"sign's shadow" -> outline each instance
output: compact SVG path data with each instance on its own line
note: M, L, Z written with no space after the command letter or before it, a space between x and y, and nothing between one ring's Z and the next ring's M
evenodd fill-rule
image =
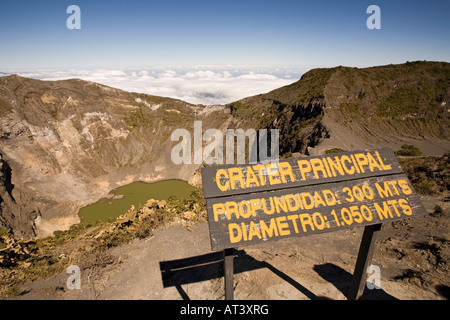
M164 288L171 287L175 287L178 291L184 300L191 300L181 286L185 284L195 283L220 278L224 276L224 269L223 265L224 259L223 252L221 251L182 259L160 262L160 269ZM268 269L298 290L308 298L312 300L328 300L329 298L316 295L288 275L266 262L257 260L245 252L245 250L234 250L234 274L265 268ZM319 265L315 265L314 270L325 280L332 284L345 295L347 295L352 277L352 275L343 269L330 263ZM369 290L366 286L362 299L377 300L396 300L396 298L381 289Z
M189 297L180 285L194 283L220 278L224 276L224 269L223 265L224 259L223 252L221 251L182 259L160 262L160 268L164 288L171 287L175 287L178 291L184 300L189 300ZM266 262L257 260L246 253L245 250L234 250L234 274L265 268L267 268L294 287L310 299L327 299L322 297L318 297L291 277Z
M337 265L330 263L323 264L314 266L314 270L325 280L332 284L341 292L345 295L347 295L349 291L352 278L351 274ZM374 289L370 290L366 285L364 291L361 297L362 300L398 300L398 299L384 291L382 288L378 289Z

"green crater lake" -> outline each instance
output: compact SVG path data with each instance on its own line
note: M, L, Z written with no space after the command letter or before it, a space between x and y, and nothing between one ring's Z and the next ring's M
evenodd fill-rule
M137 208L144 205L149 199L164 200L168 199L171 195L181 199L191 194L196 188L186 182L179 180L166 180L153 183L135 182L115 189L110 192L112 195L121 197L120 199L104 198L93 204L87 206L80 209L79 213L82 223L88 223L100 220L105 221L112 218L116 218L125 213L130 209L132 204Z

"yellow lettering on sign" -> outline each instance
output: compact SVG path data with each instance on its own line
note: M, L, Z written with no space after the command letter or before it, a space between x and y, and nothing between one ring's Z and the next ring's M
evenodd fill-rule
M291 221L293 225L295 233L299 233L298 224L297 226L298 215L291 215L287 216L287 219Z
M355 158L358 165L362 173L364 173L365 172L364 167L366 165L368 165L368 159L367 159L365 154L361 153L357 153L359 154L355 154Z
M314 199L312 195L308 192L305 192L301 193L301 196L303 204L305 210L309 210L314 208ZM309 200L309 204L307 200L307 198Z
M301 194L299 193L297 193L296 196L298 200L298 204L299 204L301 210L304 210L303 202L302 201Z
M403 193L403 194L408 195L412 194L412 191L408 184L406 180L399 180L398 183Z
M323 178L327 178L327 175L325 170L321 159L314 159L314 158L310 160L310 163L314 173L314 176L318 179L320 178L318 173L321 172Z
M292 212L297 211L299 207L299 203L297 199L294 195L290 194L287 194L285 197L289 211Z
M282 212L280 210L281 208L284 212L288 212L286 201L284 196L279 197L275 196L274 199L275 206L277 213L278 213Z
M337 202L335 194L330 190L324 190L323 193L327 206L334 206Z
M244 167L233 167L226 169L218 169L216 172L215 181L218 189L223 192L231 190L242 189L246 189L264 186L268 183L273 186L294 182L298 179L304 180L311 179L319 179L358 174L362 173L387 170L391 170L392 166L385 163L379 151L363 153L347 154L339 156L305 159L297 160L298 172L294 172L294 169L290 163L286 161L277 163L262 164ZM391 185L395 192L396 185ZM296 174L300 174L300 178L296 178Z
M375 186L377 190L380 197L382 198L386 197L390 197L394 195L389 187L388 183L386 181L383 183L383 187L380 186L379 183L375 183Z
M270 204L270 210L267 209L267 199L262 199L263 207L263 211L267 214L273 214L275 211L274 203L273 202L273 198L271 197L269 198Z
M338 156L336 156L335 159L335 161L332 160L332 158L328 158L327 157L329 166L332 172L333 177L335 177L337 176L336 171L342 176L346 175L345 174L344 170Z
M345 162L352 164L352 160L347 156L345 156L345 155L341 157L341 162L344 169L347 174L352 175L355 173L355 168L356 167L352 166L350 168L345 165Z
M277 217L276 220L277 225L279 230L279 234L282 236L286 236L290 234L289 227L288 223L284 221L286 221L286 217L284 216L280 217Z
M376 154L380 164L384 171L385 170L390 170L392 169L391 165L385 165L378 151L375 152Z
M398 200L391 200L387 201L388 205L391 205L395 212L398 217L402 216L401 215L397 208L397 206L396 206L398 202L396 201Z
M308 160L298 160L298 164L301 175L303 180L306 180L306 174L307 172L311 172L311 166Z
M351 154L350 156L354 165L354 169L355 168L357 173L360 173L361 172L357 164L355 157L355 155Z
M230 243L236 243L241 241L242 239L242 233L241 229L238 224L234 223L230 223L228 226L229 235L230 241Z
M249 240L248 239L247 233L247 229L245 223L242 222L241 225L242 233L244 242L245 241Z
M260 239L262 239L262 237L254 221L251 221L250 223L248 239L250 241L255 236Z
M258 179L256 175L252 169L251 167L247 167L247 170L246 183L245 187L248 188L250 187L252 183L256 185L257 187L260 185Z
M254 217L256 216L256 211L262 208L261 205L261 199L251 199L250 202L251 210L253 218Z
M322 160L326 170L328 177L331 177L332 175L331 170L330 172L330 168L327 161L327 158L323 158L323 160Z
M309 226L313 232L314 230L314 224L311 218L311 216L307 213L303 214L299 214L299 218L302 225L302 228L305 233L308 231L306 227L306 226L310 225Z
M263 186L265 185L265 182L263 170L265 170L266 166L262 164L258 164L260 165L256 165L252 166L253 170L259 171L258 172L258 176L260 181L260 185Z
M277 164L274 164L270 163L266 165L270 186L271 185L281 184L281 181L279 177L280 175L280 171L279 173Z
M316 228L320 230L323 230L325 227L325 222L323 217L319 212L315 212L312 216L313 221Z
M229 201L225 203L226 209L226 211L228 220L231 220L233 212L235 215L236 219L239 219L240 215L239 216L238 204L234 201Z
M383 209L378 203L374 203L375 208L380 220L391 218L393 218L393 216L388 204L387 203L385 200L383 203Z
M320 192L315 191L314 196L314 200L315 206L314 204L315 208L316 208L321 205L323 206L327 206L326 205L319 193Z
M250 204L246 201L241 201L239 204L239 214L243 219L249 218L252 212L251 213L251 208ZM244 209L245 206L245 211Z
M278 230L277 227L275 220L275 218L271 218L273 219L270 219L270 223L268 227L265 221L261 220L260 223L261 232L263 239L270 238L274 236L279 236Z
M218 204L214 204L213 207L214 220L217 221L218 221L218 216L225 213L225 208L224 204L220 203L216 203Z
M412 213L412 209L410 205L409 205L407 200L405 199L401 199L398 201L399 205L403 210L402 212L406 215L411 215Z
M294 182L295 180L291 165L287 162L283 162L279 163L279 170L281 177L282 182L284 183L288 182L287 181L286 177L288 176L289 177L291 182Z
M240 188L245 188L245 184L243 178L243 174L241 168L237 167L235 168L229 168L228 170L229 174L229 178L231 185L231 189L234 190L236 189L236 182L239 182L240 186Z
M397 181L388 181L388 183L392 188L395 192L396 195L400 195L399 191L397 187Z
M226 170L222 169L218 169L216 173L216 181L215 179L218 188L223 192L228 190L229 188L229 181L225 181L225 182L222 186L220 177L223 176L228 179L229 178L227 173Z
M372 173L373 172L375 167L380 171L382 171L383 170L376 160L374 158L371 153L367 153L368 163L369 165L369 169Z

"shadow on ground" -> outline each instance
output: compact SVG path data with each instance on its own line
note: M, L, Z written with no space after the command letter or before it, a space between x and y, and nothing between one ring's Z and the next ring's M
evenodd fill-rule
M170 261L166 261L160 262L160 269L164 288L175 287L185 301L190 299L181 286L185 284L194 283L210 280L223 277L224 272L223 263L224 258L222 252L214 252L208 254ZM298 290L308 298L312 300L325 300L329 298L321 297L316 295L288 275L266 262L257 260L245 252L245 250L234 250L234 274L265 268L268 269ZM327 263L322 265L317 265L313 268L320 276L331 283L346 296L351 280L352 275L336 265ZM381 289L375 290L370 290L366 288L362 299L379 299L390 300L396 298L388 294Z
M215 252L208 254L176 260L160 262L160 268L164 287L170 287L175 286L183 299L188 300L190 299L180 285L194 283L223 277L224 272L223 263L223 252ZM250 256L243 250L234 250L234 274L265 268L267 268L294 287L310 299L318 299L318 297L295 280L283 272L274 267L270 264L266 262L257 260Z
M352 278L352 274L348 272L340 267L330 263L326 263L319 265L315 265L313 269L325 280L332 284L341 292L346 296L347 296ZM370 289L365 285L365 289L361 298L361 300L398 300L395 297L387 293L382 289Z

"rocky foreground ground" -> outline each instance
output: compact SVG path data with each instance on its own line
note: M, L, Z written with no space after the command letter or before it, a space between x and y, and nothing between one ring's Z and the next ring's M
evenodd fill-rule
M41 268L48 271L43 277L37 276L35 281L19 280L21 274L34 267L25 261L19 261L7 274L3 268L3 279L16 276L18 281L3 284L3 298L10 299L201 299L224 299L222 252L210 252L208 225L203 221L193 222L191 218L199 208L193 208L156 229L117 246L93 247L91 241L97 240L112 241L107 235L113 227L96 226L91 227L76 235L69 241L53 246L41 260L46 262ZM235 252L235 299L328 299L345 300L349 286L362 234L362 227L331 233L278 241L260 245L238 248ZM448 203L440 201L435 197L423 197L423 202L429 214L423 217L385 224L378 239L372 263L380 268L381 288L370 290L366 288L363 299L449 299L450 268L449 264L450 224ZM79 264L81 276L81 289L68 289L67 280L71 275L66 272L67 266L75 263ZM146 214L151 217L162 203L156 201L147 207ZM126 224L133 220L125 215L116 221L115 226ZM60 270L48 278L49 270L60 265Z

